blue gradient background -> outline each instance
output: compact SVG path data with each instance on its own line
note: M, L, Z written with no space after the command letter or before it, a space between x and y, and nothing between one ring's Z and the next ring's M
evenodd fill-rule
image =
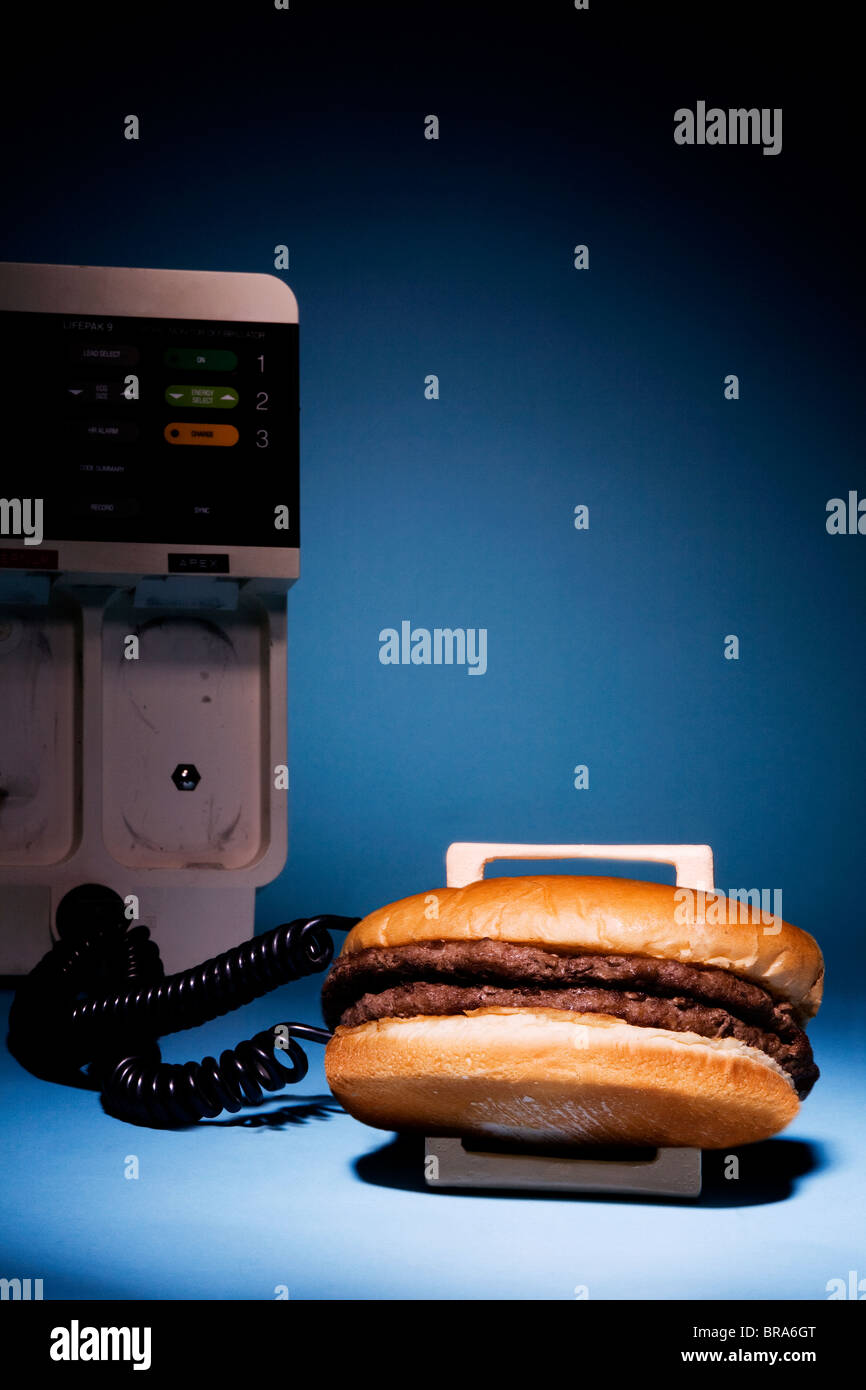
M356 914L444 882L444 851L452 840L709 842L719 887L782 887L785 916L817 936L827 956L827 1001L810 1034L824 1075L785 1138L743 1153L741 1184L715 1183L697 1206L428 1195L417 1189L418 1160L337 1111L308 1114L287 1094L264 1107L281 1124L213 1124L181 1136L129 1129L102 1115L95 1097L36 1082L2 1056L2 1274L45 1277L47 1297L267 1298L283 1282L295 1297L571 1298L576 1283L602 1298L823 1297L827 1279L866 1269L862 1184L864 947L860 881L864 811L864 538L826 534L826 500L866 486L862 461L859 308L844 107L823 101L822 35L783 33L795 57L779 61L780 7L767 6L766 30L740 5L710 40L704 19L612 5L578 14L563 3L522 16L483 5L357 16L355 6L293 4L290 13L207 6L197 27L159 7L134 29L117 18L52 18L22 70L29 98L3 93L4 177L12 214L0 229L0 258L10 260L272 271L274 245L287 242L301 315L302 579L289 595L291 842L286 871L258 896L256 928L320 910ZM783 153L674 146L673 110L696 103L784 108ZM378 632L406 620L423 627L486 627L489 670L380 665ZM165 1043L169 1061L216 1052L277 1018L317 1016L316 984L283 991L240 1015ZM120 138L125 113L141 114L141 142ZM302 1093L327 1094L318 1056ZM122 1180L125 1154L140 1155L141 1180ZM421 138L427 112L441 116L440 141ZM572 269L575 244L589 244L590 272ZM740 635L740 661L723 660L725 634ZM590 790L573 790L574 764L589 764ZM741 399L724 401L723 377L739 375ZM590 506L590 530L573 530L576 504ZM439 375L441 399L424 400L426 374Z

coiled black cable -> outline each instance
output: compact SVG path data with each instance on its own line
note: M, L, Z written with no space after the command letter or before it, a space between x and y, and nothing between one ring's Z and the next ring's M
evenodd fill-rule
M286 923L202 964L166 978L157 947L145 926L131 927L125 917L123 899L102 885L85 885L67 894L57 911L58 942L21 983L10 1011L8 1046L19 1062L40 1078L101 1090L105 1111L133 1124L172 1129L261 1101L264 1093L303 1079L309 1064L297 1038L326 1043L331 1034L325 1028L293 1022L278 1024L214 1058L178 1065L162 1062L157 1038L199 1025L247 1003L281 985L322 970L330 964L334 948L328 929L348 930L360 919L325 915ZM290 1066L276 1059L287 1052Z

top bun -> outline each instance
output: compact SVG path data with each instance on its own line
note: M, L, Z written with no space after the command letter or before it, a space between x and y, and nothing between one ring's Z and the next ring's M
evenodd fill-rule
M816 1014L823 992L824 963L820 949L811 935L777 917L765 926L759 910L720 895L706 894L706 916L718 915L728 919L719 923L701 921L701 898L695 895L692 912L686 912L682 888L616 877L530 875L482 879L460 888L447 887L405 898L370 913L347 934L342 955L370 947L394 947L425 941L490 939L573 953L631 954L723 968L765 987L775 998L791 1002L802 1022Z

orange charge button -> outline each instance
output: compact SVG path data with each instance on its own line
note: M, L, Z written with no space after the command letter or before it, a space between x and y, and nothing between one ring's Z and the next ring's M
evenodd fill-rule
M169 443L179 445L231 446L237 443L240 434L236 427L228 424L201 422L171 422L164 428L164 436Z

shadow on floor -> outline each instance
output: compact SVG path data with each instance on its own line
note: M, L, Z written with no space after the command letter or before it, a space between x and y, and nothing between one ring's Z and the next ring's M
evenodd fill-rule
M282 1130L306 1124L313 1120L328 1120L332 1115L345 1113L331 1093L320 1095L294 1096L289 1100L282 1096L272 1102L273 1108L265 1108L269 1101L263 1100L261 1108L251 1109L244 1113L211 1120L200 1121L198 1127L242 1127L250 1129L269 1129Z
M426 1193L433 1199L444 1190L451 1196L492 1196L509 1199L596 1202L615 1202L688 1205L701 1208L731 1208L761 1205L782 1201L791 1196L798 1181L828 1168L831 1162L821 1145L792 1139L778 1138L728 1151L705 1151L702 1160L702 1191L699 1198L652 1197L605 1194L488 1189L428 1188L424 1180L424 1140L422 1136L398 1136L381 1148L360 1158L354 1166L359 1179L374 1185Z

